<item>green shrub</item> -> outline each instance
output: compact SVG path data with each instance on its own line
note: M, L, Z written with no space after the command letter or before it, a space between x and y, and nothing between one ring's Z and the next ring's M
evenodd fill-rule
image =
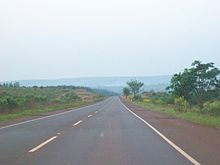
M146 98L144 98L142 102L145 103L150 103L152 101L150 99Z
M159 92L157 93L153 93L150 97L151 101L155 104L174 104L174 96L171 94L164 92Z
M2 106L15 107L17 104L16 99L14 97L10 96L4 96L6 97L2 97L0 100L0 105Z
M54 102L59 103L66 103L74 101L81 101L82 100L81 97L80 97L73 92L68 92L66 93L60 97L59 98L55 98L54 101Z
M175 105L174 109L181 112L186 112L189 106L189 103L183 98L185 97L177 97L179 98L175 98Z
M151 99L151 100L153 104L157 104L161 105L165 103L160 99L158 98L155 98Z
M202 111L204 113L205 113L216 116L219 115L220 115L220 101L215 101L213 102L207 102L205 103L203 108Z
M0 111L3 112L9 110L7 109L12 109L17 107L18 106L18 102L17 101L14 97L10 96L2 96L4 97L0 97Z
M142 96L140 95L136 95L133 99L137 101L138 101L142 102L143 100Z
M68 101L75 100L73 101L78 100L81 98L78 96L73 92L70 92L66 94L65 97Z
M174 104L175 98L173 95L169 94L168 94L166 95L165 95L161 98L164 103L167 104Z

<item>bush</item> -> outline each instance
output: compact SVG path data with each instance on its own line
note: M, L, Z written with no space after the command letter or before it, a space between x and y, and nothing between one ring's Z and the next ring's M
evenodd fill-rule
M159 92L157 93L153 93L150 97L153 103L158 104L158 103L161 104L174 104L174 96L171 94L164 92Z
M65 94L58 98L54 99L55 102L60 103L66 103L71 102L74 101L72 102L76 101L80 101L83 99L77 95L73 92L69 92Z
M202 111L204 113L205 113L216 116L219 115L220 115L220 101L215 101L213 102L207 102L205 103L203 108Z
M68 100L76 100L80 99L79 96L77 96L74 92L70 92L65 95L65 96L67 99Z
M4 96L6 97L2 97L0 100L0 105L2 106L15 107L17 104L16 99L14 97L8 96Z
M133 99L137 101L143 101L143 99L141 95L136 95Z
M169 94L165 95L163 95L165 96L161 98L164 103L167 104L174 104L175 98L173 95Z
M188 102L183 98L185 97L177 97L179 98L175 98L175 105L174 109L181 112L186 112L189 106Z
M157 98L153 98L152 100L151 98L151 102L154 104L156 104L163 105L164 103L161 99Z
M16 108L18 104L16 99L14 97L10 96L3 96L5 97L0 97L0 106L1 112L6 111L9 109L11 109Z
M145 103L150 103L152 101L150 99L146 98L144 98L142 102Z

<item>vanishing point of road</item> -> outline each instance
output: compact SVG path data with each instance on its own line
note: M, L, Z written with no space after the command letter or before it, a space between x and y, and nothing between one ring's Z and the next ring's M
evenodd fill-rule
M143 121L128 110L122 103L118 97L111 97L101 102L88 106L57 114L36 119L0 128L0 164L3 165L85 165L175 165L200 164L194 160L194 159L178 150L178 149L163 138L153 129Z

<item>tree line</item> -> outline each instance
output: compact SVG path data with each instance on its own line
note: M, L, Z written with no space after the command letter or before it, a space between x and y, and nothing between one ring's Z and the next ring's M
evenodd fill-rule
M0 87L7 88L16 88L20 87L20 83L18 82L13 82L15 83L11 82L9 83L0 83Z
M174 74L171 80L169 85L166 89L166 92L154 93L154 91L150 98L156 98L162 102L164 101L170 104L175 104L177 110L181 110L182 111L188 107L198 106L201 111L209 111L211 107L215 112L220 113L220 71L212 62L208 63L203 63L197 60L192 63L190 67L185 69L181 72ZM141 92L144 85L143 83L136 80L132 80L127 83L127 87L123 87L123 95L127 97L132 94L132 99L141 99Z

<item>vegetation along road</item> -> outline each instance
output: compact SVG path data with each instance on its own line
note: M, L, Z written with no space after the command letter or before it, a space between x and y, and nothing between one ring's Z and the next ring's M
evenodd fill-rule
M1 125L16 119L17 121L24 120L28 118L34 118L42 115L46 115L45 113L51 114L52 113L56 113L55 110L65 110L69 108L78 107L91 104L92 103L103 100L105 98L103 95L105 91L100 90L97 92L89 88L82 87L68 86L62 86L40 87L35 86L33 87L20 87L19 83L15 82L16 83L8 83L0 84L0 125ZM1 122L4 121L4 123Z

